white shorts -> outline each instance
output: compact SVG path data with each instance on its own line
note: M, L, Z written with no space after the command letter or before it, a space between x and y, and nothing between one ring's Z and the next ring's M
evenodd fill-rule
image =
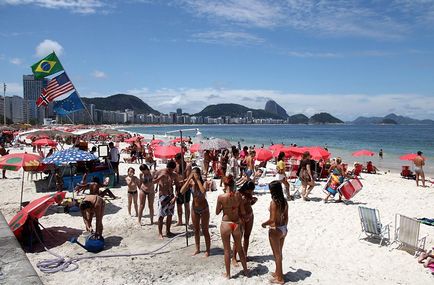
M276 176L276 180L279 180L280 181L286 178L287 177L283 174L277 174Z

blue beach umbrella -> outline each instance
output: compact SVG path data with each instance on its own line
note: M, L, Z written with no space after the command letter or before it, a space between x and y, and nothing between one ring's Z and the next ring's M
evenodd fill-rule
M52 155L47 158L45 158L41 161L45 164L54 164L57 166L68 164L71 164L83 161L90 161L99 159L94 155L94 154L74 148L69 148L71 149L61 150L56 152Z

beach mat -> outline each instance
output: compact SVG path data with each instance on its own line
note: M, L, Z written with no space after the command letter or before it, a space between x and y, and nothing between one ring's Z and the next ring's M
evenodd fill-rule
M434 219L426 218L418 218L417 220L421 222L423 224L431 226L434 226Z
M254 191L254 193L261 194L269 193L269 189L268 184L264 184L266 185L256 185Z

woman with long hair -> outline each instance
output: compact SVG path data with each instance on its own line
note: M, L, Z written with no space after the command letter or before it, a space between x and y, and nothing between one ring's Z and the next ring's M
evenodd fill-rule
M302 186L302 191L301 195L303 200L305 201L309 201L310 200L308 196L314 187L315 185L311 167L311 159L310 153L307 151L303 153L301 162L300 163L300 178Z
M269 225L269 239L276 265L276 269L274 273L272 273L273 279L270 281L273 283L284 284L282 264L283 257L282 250L287 233L288 215L288 205L283 194L282 186L280 181L272 181L269 185L270 192L271 196L270 209L269 207L270 214L270 218L265 222L261 224L263 228Z
M138 221L140 225L143 214L143 211L146 203L146 199L148 200L148 204L151 224L153 226L154 208L155 191L154 189L153 176L148 166L143 163L139 168L141 172L140 175L140 188L139 199L139 210Z
M285 192L288 201L292 199L289 190L289 185L285 172L286 165L285 164L285 153L283 152L279 152L279 153L276 166L277 173L276 178L278 180L285 185Z
M254 219L254 215L252 207L258 200L256 197L253 197L253 190L255 189L255 185L253 181L248 181L241 186L238 191L241 195L241 199L245 210L245 216L241 220L241 224L243 244L243 249L247 261L247 255L249 244L250 235L252 231ZM234 243L232 263L237 265L236 255L237 249Z
M206 190L204 186L204 182L202 178L201 172L199 168L195 167L180 190L181 196L190 189L193 197L193 202L191 208L191 215L194 228L195 241L196 249L193 255L200 253L200 232L201 228L205 239L206 249L205 255L207 258L210 254L210 242L209 223L210 215L208 203L206 199Z
M235 191L235 179L233 175L230 174L224 178L225 193L218 196L216 208L216 215L219 215L223 211L222 221L220 227L220 231L224 249L224 257L226 272L225 276L229 279L230 277L230 253L231 249L230 244L230 237L232 236L242 264L245 276L249 275L247 267L246 258L242 246L241 241L240 218L245 216L245 212L240 194Z

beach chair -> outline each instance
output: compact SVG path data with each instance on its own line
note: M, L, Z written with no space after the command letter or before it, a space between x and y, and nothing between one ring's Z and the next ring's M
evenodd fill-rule
M402 178L411 179L415 179L415 174L410 170L410 166L402 166L402 169L401 174L400 172Z
M418 255L420 253L424 251L425 247L426 240L426 236L419 238L420 232L420 221L400 214L395 214L395 228L394 239L393 243L398 242L399 244L398 248L406 248L414 251L414 255Z
M296 181L290 182L289 183L293 191L296 191L291 195L295 196L296 195L301 196L300 191L300 190L302 186L301 180L299 179L294 180Z
M358 210L359 210L360 221L361 223L362 233L358 236L360 241L360 236L364 233L369 238L375 238L380 239L380 248L385 238L389 244L390 238L390 223L386 225L382 225L380 219L380 215L378 209L369 208L365 207L359 206Z

